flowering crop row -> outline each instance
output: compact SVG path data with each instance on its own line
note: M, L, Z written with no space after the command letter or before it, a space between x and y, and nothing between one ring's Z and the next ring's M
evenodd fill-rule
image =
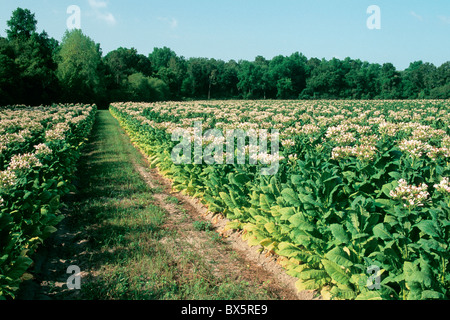
M55 105L50 107L33 107L15 106L0 109L0 299L14 296L22 277L32 262L32 256L39 245L55 230L55 226L61 221L62 217L59 213L60 205L60 198L71 190L71 180L75 171L81 148L85 142L93 124L96 106L86 105Z
M450 246L450 102L436 101L259 101L170 102L150 104L128 103L113 104L110 110L140 149L149 156L150 162L171 178L175 188L199 198L214 212L222 213L232 221L228 227L240 230L250 245L262 245L268 252L276 255L289 274L299 278L297 284L298 290L319 290L324 297L351 299L428 299L449 297L450 281L449 268ZM181 164L174 163L171 153L176 145L172 138L175 131L182 129L191 132L194 124L201 122L203 129L279 130L278 170L270 175L260 174L261 163L230 163L224 164L200 162ZM207 150L209 142L207 138L201 146ZM375 280L376 286L368 285Z

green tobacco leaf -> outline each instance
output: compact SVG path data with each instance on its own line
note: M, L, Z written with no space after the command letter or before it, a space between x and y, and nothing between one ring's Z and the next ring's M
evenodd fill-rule
M291 179L292 184L296 186L301 184L304 179L302 176L298 175L293 175L292 174Z
M349 238L342 225L338 224L333 224L329 227L333 235L339 242L340 243L346 244L349 242Z
M386 227L384 223L381 223L373 227L373 232L375 236L384 240L389 240L393 239L393 237L390 232L386 229Z
M250 178L247 174L243 173L239 173L239 174L234 175L232 180L233 180L234 183L238 185L243 185L251 180Z
M423 238L419 240L418 243L423 249L429 251L433 250L435 251L444 253L447 252L448 247L445 243L441 243L437 241L434 239L425 239Z
M270 211L271 207L271 203L268 197L264 194L260 194L260 205L261 209L266 211Z
M300 206L300 202L298 197L294 190L287 188L288 189L284 189L281 193L283 197L284 200L290 205L296 207Z
M389 172L389 176L393 177L394 179L399 180L403 177L402 176L399 172Z
M276 226L273 222L269 222L264 225L264 226L267 231L272 234L273 233L276 231Z
M325 270L308 270L308 269L300 272L298 275L299 280L296 282L296 286L299 291L308 290L316 290L321 288L331 282L331 278L330 278Z
M231 221L226 224L225 231L228 230L238 230L242 229L242 223L240 221L236 220L235 221Z
M309 280L303 280L299 279L301 280L296 281L295 285L298 291L300 292L305 291L316 290L321 288L324 284L321 284L320 281L317 281L313 279Z
M416 226L423 232L428 235L435 238L439 238L439 234L438 234L436 226L434 222L430 220L426 220L419 222Z
M338 247L336 247L330 251L326 254L326 258L340 266L346 267L347 268L353 266L353 262L349 260L349 256L348 255L345 251Z
M428 299L437 300L441 300L446 299L446 296L443 294L439 292L431 290L425 290L422 292L422 296L421 299L424 300L430 300Z
M378 291L364 291L355 298L355 300L382 300L382 298Z
M272 194L277 196L280 195L280 191L277 183L277 179L274 177L273 176L270 180L270 183L269 188Z
M228 194L224 192L220 192L219 195L220 197L224 202L229 209L233 209L237 207L235 205Z
M277 254L281 256L284 256L289 258L297 256L300 253L302 253L302 250L299 248L289 243L285 242L281 242L280 244L279 242Z
M11 278L12 279L19 279L26 271L33 262L32 259L26 256L19 256L14 263L14 264L11 268L7 274L7 276Z
M326 259L322 259L321 261L325 269L330 277L335 281L340 284L344 285L348 285L350 281L349 282L350 278L341 267L337 264L331 261Z
M292 225L292 227L297 228L300 230L304 231L313 232L316 228L315 226L310 223L306 221L305 221L303 216L301 213L297 213L299 214L296 214L289 219L289 221Z
M294 208L290 207L285 207L287 208L280 208L279 210L279 214L281 214L280 219L281 220L287 220L291 218L295 213Z
M412 287L413 283L419 283L419 284L427 286L427 287L431 286L432 280L429 275L428 275L424 272L419 270L419 268L416 263L405 261L403 267L403 271L405 276L405 280L407 284L411 287Z
M390 197L390 191L394 189L398 186L398 183L396 182L392 182L384 185L383 186L381 190L389 199Z
M348 300L354 300L356 296L356 292L353 289L346 285L337 285L339 286L334 286L330 291L330 293L334 298Z
M375 199L375 204L380 207L385 208L383 207L388 207L392 206L392 200L388 199Z

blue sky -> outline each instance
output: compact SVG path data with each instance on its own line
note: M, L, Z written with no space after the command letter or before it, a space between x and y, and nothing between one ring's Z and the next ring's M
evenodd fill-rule
M39 31L44 30L59 41L65 32L69 16L66 9L71 5L77 5L81 10L81 27L84 33L100 44L105 54L119 47L133 47L146 56L156 47L168 46L180 56L188 57L203 57L237 61L241 59L252 60L258 55L270 59L277 55L289 55L295 52L301 52L309 58L313 57L330 59L334 57L341 59L348 57L376 63L392 62L398 69L403 70L412 62L418 60L434 63L437 67L450 59L450 0L419 1L415 0L318 0L313 1L295 0L149 0L145 1L131 0L0 0L0 35L5 36L7 27L6 22L17 7L28 8L36 15ZM377 5L381 10L381 29L370 30L365 23L369 17L366 9L371 5Z

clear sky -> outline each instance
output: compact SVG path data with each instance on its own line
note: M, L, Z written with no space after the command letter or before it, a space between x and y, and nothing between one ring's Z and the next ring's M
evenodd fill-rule
M18 7L30 9L36 16L39 31L44 30L52 37L60 41L67 27L67 8L74 4L81 9L81 29L96 42L101 44L104 54L119 47L136 48L138 52L147 55L156 47L168 46L180 56L188 57L204 57L226 60L252 60L259 55L269 59L277 55L288 55L299 51L309 58L313 57L330 59L334 57L341 59L348 57L376 63L392 62L398 69L403 70L412 62L420 60L438 65L450 60L450 0L317 0L313 1L293 0L127 0L0 0L0 36L6 36L6 22L11 16L12 11ZM366 12L370 5L377 5L381 11L381 29L368 29L367 21L371 15Z

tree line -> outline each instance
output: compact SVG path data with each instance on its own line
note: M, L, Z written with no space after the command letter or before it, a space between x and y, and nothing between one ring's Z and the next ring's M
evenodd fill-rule
M0 37L0 105L17 104L38 105L58 102L69 103L96 103L103 107L114 101L133 101L150 102L168 100L211 99L427 99L450 99L450 61L438 67L428 62L418 61L411 63L407 69L400 71L391 63L379 64L348 58L342 60L335 58L329 60L305 57L302 53L296 52L289 56L278 55L270 60L258 55L254 60L225 61L211 58L183 58L167 47L156 48L148 55L139 54L135 48L120 48L103 55L100 45L78 29L67 31L60 43L45 32L38 33L36 16L27 9L17 8L7 23L6 37Z

